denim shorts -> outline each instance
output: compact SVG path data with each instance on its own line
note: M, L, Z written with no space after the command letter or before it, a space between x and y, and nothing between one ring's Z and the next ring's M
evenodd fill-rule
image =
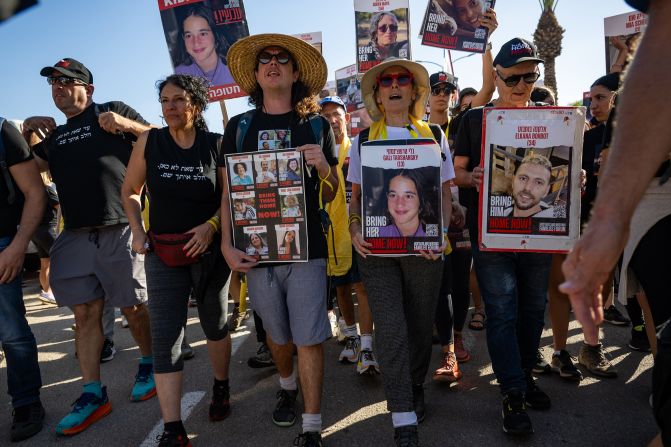
M327 314L326 300L327 288L326 259L315 259L304 263L293 263L279 266L261 267L254 268L247 273L247 282L251 305L261 318L265 329L275 344L283 345L291 341L298 346L308 346L320 344L332 336L331 330Z

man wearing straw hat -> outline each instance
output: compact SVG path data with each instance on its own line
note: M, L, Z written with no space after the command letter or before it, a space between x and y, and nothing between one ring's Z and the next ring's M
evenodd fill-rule
M232 118L226 127L220 163L224 187L221 210L230 209L224 155L239 152L254 152L258 150L261 136L272 131L283 131L287 141L286 146L302 152L306 172L304 183L309 253L308 262L262 265L256 259L233 246L230 220L222 219L222 251L231 269L246 273L252 306L262 318L268 334L268 344L279 372L281 389L277 394L277 404L273 414L273 422L279 426L293 426L296 418L295 400L298 394L296 376L293 366L293 344L297 347L299 373L304 404L303 431L293 445L322 446L320 408L323 374L323 342L332 336L326 308L326 261L328 253L319 213L319 201L330 202L338 190L334 135L327 121L319 116L320 109L316 96L325 85L327 69L321 54L310 45L294 37L278 34L261 34L242 39L235 43L228 52L228 64L235 81L248 93L254 110Z

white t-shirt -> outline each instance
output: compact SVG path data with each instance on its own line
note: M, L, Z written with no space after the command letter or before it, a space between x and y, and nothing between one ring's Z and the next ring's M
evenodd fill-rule
M357 135L352 142L351 147L348 173L347 176L347 181L361 185L361 163L359 151L359 136ZM441 129L441 139L440 143L441 151L444 155L441 168L441 179L443 183L452 180L455 176L454 168L451 158L449 146L446 136ZM387 126L387 139L410 139L414 138L406 127L395 127Z

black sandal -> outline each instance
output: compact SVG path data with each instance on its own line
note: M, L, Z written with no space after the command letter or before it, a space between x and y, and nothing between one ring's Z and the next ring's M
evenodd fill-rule
M475 309L472 314L471 319L468 325L469 329L476 331L483 331L486 327L486 315L483 310L479 310ZM479 315L480 319L476 319Z

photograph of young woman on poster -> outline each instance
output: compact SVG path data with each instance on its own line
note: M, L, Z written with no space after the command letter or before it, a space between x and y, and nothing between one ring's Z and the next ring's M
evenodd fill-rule
M245 252L249 255L256 255L263 256L268 255L268 248L267 244L261 235L256 233L250 233L249 236L249 242Z
M386 213L387 225L379 229L379 237L423 237L427 235L425 229L426 223L435 223L439 220L435 215L433 208L426 200L423 188L423 180L417 170L403 170L390 179L386 189L387 209Z
M283 235L278 248L278 254L283 255L287 255L291 256L295 255L299 255L300 253L296 240L297 236L295 230L287 230Z
M179 36L177 40L178 49L175 64L175 73L204 77L209 80L211 87L235 83L224 59L229 46L224 37L215 32L214 16L212 10L204 5L197 5L187 9L187 12L179 22Z
M287 161L286 171L285 175L287 181L300 181L301 179L300 167L299 163L297 159L292 158Z

